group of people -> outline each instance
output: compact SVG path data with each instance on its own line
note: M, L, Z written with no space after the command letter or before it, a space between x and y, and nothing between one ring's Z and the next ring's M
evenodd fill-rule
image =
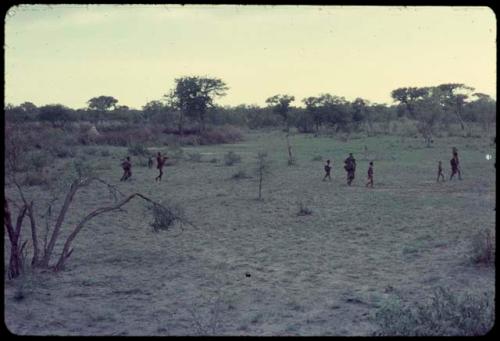
M457 174L459 180L462 180L461 176L460 165L458 156L458 152L455 146L452 150L453 152L453 156L451 160L450 161L451 168L451 172L449 180L451 181L454 175ZM439 182L441 178L444 183L445 180L442 169L442 163L440 160L438 163L438 171L437 182Z
M355 177L356 164L356 160L354 158L352 153L350 153L348 158L344 159L344 168L347 173L347 183L350 187ZM368 175L366 187L373 187L373 174L374 176L373 167L373 161L369 162ZM323 180L324 182L328 178L331 182L331 170L332 168L330 160L327 160L324 167L325 173Z
M120 180L121 181L125 181L131 177L132 173L132 164L129 156L128 156L122 161L121 165L123 170L123 174ZM159 170L159 174L155 179L155 181L161 181L163 174L163 168L165 165L166 161L168 158L167 156L163 156L162 157L161 152L158 152L156 157L157 169ZM148 168L152 169L153 165L153 158L149 156L148 163Z
M350 187L355 177L356 163L352 153L350 153L348 158L344 159L344 168L347 173L347 183ZM451 174L449 180L451 181L454 175L458 175L458 179L462 180L457 148L453 146L453 156L450 161L451 169ZM369 162L369 166L367 174L367 182L364 186L373 188L373 177L374 173L373 168L373 161ZM325 174L323 181L327 179L331 180L331 174L332 164L330 160L327 160L324 166ZM445 180L441 160L438 163L438 170L437 183L442 179L443 183Z
M351 152L348 157L344 161L344 168L347 173L347 185L351 186L352 182L355 178L356 162ZM450 161L451 169L450 181L453 177L457 173L459 180L462 180L459 163L458 153L457 149L453 146L453 156ZM132 173L132 165L129 155L122 162L123 175L119 181L125 181L131 177ZM159 174L155 179L155 181L161 181L163 174L163 168L168 157L166 156L162 156L160 152L158 152L156 158L157 169L159 170ZM373 188L374 183L373 178L374 174L373 167L373 161L370 161L367 176L367 181L365 186ZM331 180L331 171L333 163L329 159L324 166L325 174L323 181L327 179ZM442 167L442 162L438 161L438 171L437 182L445 180ZM153 158L149 157L148 166L151 170L153 166Z

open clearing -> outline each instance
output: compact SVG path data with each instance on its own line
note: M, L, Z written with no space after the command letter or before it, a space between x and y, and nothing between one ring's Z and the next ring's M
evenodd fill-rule
M371 335L378 327L371 319L383 302L397 293L406 303L428 297L436 286L450 287L459 292L477 293L494 289L494 267L481 267L470 262L470 240L480 228L495 229L495 160L486 160L485 154L497 155L487 139L444 138L435 140L432 148L426 148L420 139L402 139L395 137L371 137L344 142L324 137L294 135L291 140L298 164L288 167L284 133L248 133L244 142L238 144L184 148L185 153L201 153L203 162L182 161L166 169L163 183L155 183L156 169L134 166L132 181L122 184L119 162L127 153L126 148L109 147L112 156L86 155L83 146L76 156L84 155L95 165L110 164L111 168L99 170L100 176L126 193L140 192L162 202L169 201L179 204L196 227L187 226L181 235L178 228L158 233L152 231L147 209L140 200L125 207L126 211L101 216L91 221L75 240L73 253L65 271L55 274L43 273L5 282L5 323L14 334L46 335ZM74 223L87 212L111 200L103 187L93 186L78 192L66 223ZM263 200L258 202L258 182L253 172L257 151L268 150L273 173L264 179ZM464 180L448 181L452 145L458 148ZM358 165L353 187L347 187L342 162L350 152L354 153ZM367 145L369 158L374 159L375 189L364 188L368 164L364 150ZM325 159L333 159L332 182L321 182ZM230 166L224 164L223 157L229 150L240 154L243 162ZM436 184L435 178L439 159L443 162L447 182ZM47 195L38 187L30 187L30 194L42 205ZM311 215L297 216L300 201L313 211ZM252 178L238 180L230 178L241 168ZM22 279L25 296L21 301L13 299ZM8 237L4 235L6 267L8 263ZM316 156L322 156L323 161L311 161ZM13 188L6 188L6 194L14 193ZM24 238L30 235L25 225Z

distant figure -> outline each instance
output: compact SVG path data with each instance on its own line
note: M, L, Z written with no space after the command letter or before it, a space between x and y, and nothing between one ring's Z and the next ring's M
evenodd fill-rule
M132 171L131 173L132 164L129 156L128 155L124 161L123 161L121 165L123 169L124 172L120 180L121 181L125 181L132 176Z
M151 156L149 156L148 163L148 167L150 170L153 166L153 157Z
M457 149L454 146L453 149L453 157L450 161L451 169L452 172L450 176L450 181L456 173L458 176L459 180L462 180L461 175L459 161Z
M347 185L348 183L349 187L354 179L355 175L356 161L353 157L352 153L350 153L348 158L344 161L345 164L344 169L346 170L347 174Z
M441 176L443 183L445 180L442 169L442 163L440 160L438 163L438 169L437 182L439 182L439 179Z
M331 178L330 173L332 167L330 165L330 160L327 160L326 163L325 167L324 165L325 175L322 181L326 181L325 180L327 177L331 182Z
M373 162L371 162L369 163L368 176L368 182L366 183L366 187L370 186L369 185L373 188Z
M159 174L155 179L155 181L161 181L161 180L163 173L163 168L165 163L168 158L169 157L164 156L163 157L159 151L156 158L157 162L157 169L159 170Z

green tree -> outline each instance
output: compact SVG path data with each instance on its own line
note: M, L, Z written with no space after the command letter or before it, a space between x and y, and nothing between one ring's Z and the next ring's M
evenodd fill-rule
M229 88L221 79L215 78L193 76L191 77L183 77L175 79L175 87L170 94L166 96L171 106L179 110L180 114L178 127L181 134L183 133L184 119L186 116L198 121L203 132L206 127L207 108L214 107L214 98L224 96Z
M461 83L447 83L436 86L440 93L440 100L446 111L454 113L457 117L463 131L465 128L465 124L462 115L463 108L466 102L470 95L475 89L466 85Z
M314 124L316 132L319 132L319 130L324 121L324 112L320 109L321 103L321 98L319 97L307 97L302 100L306 107L306 112L312 117Z
M69 121L74 120L71 109L63 105L59 104L50 104L52 105L47 105L40 107L38 117L39 120L49 122L55 127L62 127Z
M267 98L266 102L273 110L273 112L281 116L285 124L285 128L286 132L289 132L289 121L290 103L295 100L295 96L283 95L277 95Z
M105 111L116 108L116 106L118 102L118 100L111 96L98 96L100 97L95 97L91 98L88 102L87 101L89 109L92 109L104 112Z
M421 99L427 95L429 90L425 87L420 88L414 87L404 87L396 89L391 92L391 96L393 100L398 102L402 105L404 105L407 110L409 114L410 118L415 118L415 105L417 100Z

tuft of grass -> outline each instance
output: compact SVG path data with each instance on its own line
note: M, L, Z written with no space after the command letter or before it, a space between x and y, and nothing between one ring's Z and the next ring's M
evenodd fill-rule
M494 325L494 298L493 293L486 292L475 296L468 294L455 295L449 288L437 287L427 301L410 304L404 304L398 299L393 299L387 302L375 313L374 321L381 327L374 335L381 336L474 336L485 335Z
M237 180L250 178L250 176L244 171L246 170L240 169L234 174L233 174L231 178Z
M299 204L299 210L297 214L299 216L304 216L311 215L313 213L311 209L306 206L306 205L301 202Z
M236 153L232 151L230 151L224 155L224 159L225 165L230 166L234 165L234 164L242 162L241 161L241 156Z

